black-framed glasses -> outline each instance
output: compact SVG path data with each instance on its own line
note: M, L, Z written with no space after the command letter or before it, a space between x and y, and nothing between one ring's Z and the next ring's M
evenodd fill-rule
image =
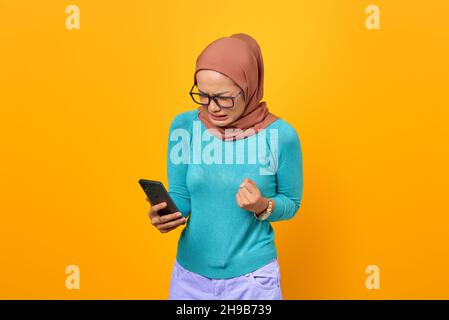
M230 108L234 107L234 100L244 91L240 91L237 95L233 96L211 95L213 96L200 92L194 92L193 90L196 84L193 84L193 85L189 93L195 103L199 104L206 107L209 105L212 100L221 108Z

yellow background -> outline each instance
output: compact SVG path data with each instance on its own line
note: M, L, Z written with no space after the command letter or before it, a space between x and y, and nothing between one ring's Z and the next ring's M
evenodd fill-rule
M81 298L166 299L180 228L168 234L159 234L147 217L149 206L138 184L139 177L166 181L166 153L169 123L177 113L195 108L189 97L196 57L207 44L221 36L242 32L250 34L260 43L265 63L265 98L271 110L295 126L302 142L304 165L304 189L302 207L293 220L274 223L284 299L334 299L449 298L448 200L449 32L447 1L209 1L0 1L0 177L0 298L77 299ZM365 29L365 6L374 3L380 7L381 30ZM80 266L81 290L67 290L65 267L72 264ZM67 30L65 8L72 3L80 6L80 30ZM367 290L365 268L372 263L380 268L380 290Z

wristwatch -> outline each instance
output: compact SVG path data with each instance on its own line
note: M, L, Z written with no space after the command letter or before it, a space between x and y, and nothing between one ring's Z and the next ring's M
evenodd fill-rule
M254 217L259 220L265 220L270 216L272 212L273 204L272 200L268 199L268 206L266 210L261 213L257 216L255 212L253 212Z

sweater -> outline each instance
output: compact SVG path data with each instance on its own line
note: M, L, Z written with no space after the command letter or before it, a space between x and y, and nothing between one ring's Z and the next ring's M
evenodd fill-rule
M293 218L300 207L303 187L302 158L300 141L296 131L289 123L282 119L277 119L264 129L244 139L229 141L223 141L212 134L198 118L198 109L181 112L172 121L169 131L167 159L168 192L181 213L187 219L178 241L176 259L179 264L188 270L209 278L219 279L236 277L258 269L277 257L274 230L271 223ZM265 221L258 220L252 213L238 206L236 196L240 185L246 177L255 182L263 196L273 200L275 204L271 215Z

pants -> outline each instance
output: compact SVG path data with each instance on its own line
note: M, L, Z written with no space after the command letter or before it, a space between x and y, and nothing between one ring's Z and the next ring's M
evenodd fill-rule
M269 263L256 270L240 276L231 278L221 279L208 278L188 270L183 267L175 260L170 283L169 300L283 300L280 284L280 272L277 257Z

